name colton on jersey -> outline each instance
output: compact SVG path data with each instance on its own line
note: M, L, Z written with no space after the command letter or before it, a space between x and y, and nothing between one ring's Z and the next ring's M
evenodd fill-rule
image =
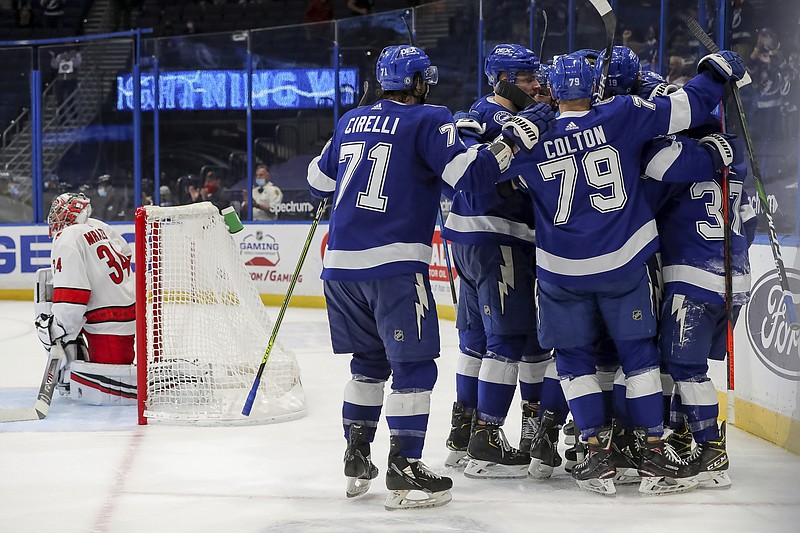
M552 159L596 147L606 143L606 135L602 125L598 125L584 130L579 130L564 136L554 138L543 142L543 147L547 158Z

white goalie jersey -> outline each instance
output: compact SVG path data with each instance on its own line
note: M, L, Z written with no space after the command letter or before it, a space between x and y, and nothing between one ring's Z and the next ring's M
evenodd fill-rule
M53 280L53 300L52 311L55 318L67 332L66 341L73 340L83 331L89 337L91 354L93 339L100 345L116 344L113 339L109 342L107 336L133 336L135 332L135 304L134 285L131 270L131 248L107 223L89 218L85 224L74 224L63 229L54 239L51 255Z

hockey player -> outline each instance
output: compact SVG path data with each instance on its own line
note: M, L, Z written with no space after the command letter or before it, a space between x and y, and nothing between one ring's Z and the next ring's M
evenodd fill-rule
M639 168L644 144L659 134L674 133L701 122L722 96L724 83L745 73L740 58L730 51L703 57L698 66L701 73L682 90L650 102L634 96L618 97L591 106L594 83L593 69L583 57L572 55L556 58L550 84L561 113L548 137L535 146L530 157L516 158L508 175L521 175L531 189L537 230L537 263L540 342L556 349L558 371L574 418L588 444L588 455L572 472L581 487L606 494L615 493L612 479L617 473L611 461L610 435L595 367L597 363L592 345L597 336L596 321L604 322L616 346L625 375L629 414L636 430L642 493L674 492L694 488L694 470L664 442L655 313L646 261L658 248L656 225L640 187Z
M452 242L454 262L460 279L457 319L461 353L457 364L456 397L452 413L452 428L446 443L451 452L445 464L455 467L469 455L464 474L472 478L525 478L529 462L530 441L535 431L534 423L538 418L538 403L545 366L551 358L550 351L539 346L536 334L534 295L534 236L532 207L525 194L512 195L501 204L490 209L475 208L463 193L456 193L441 237ZM531 50L517 44L498 44L485 59L485 75L493 87L501 80L512 82L533 98L539 91L539 60ZM456 124L467 145L494 140L501 134L502 127L518 110L511 101L493 92L477 100L466 115L462 113ZM501 429L513 399L518 378L523 402L523 426L519 451L509 445ZM554 114L547 106L541 106L542 118L552 120Z
M694 138L664 137L653 140L642 165L646 176L652 178L644 183L656 216L661 244L665 293L659 324L659 347L663 363L674 382L670 423L675 438L684 435L689 439L674 438L670 441L683 445L675 450L701 471L697 478L702 488L730 487L724 423L721 429L717 427L718 407L717 392L708 375L708 359L724 360L727 317L725 297L723 191L721 170L733 163L728 174L729 212L734 214L731 225L731 255L734 321L741 306L749 300L750 274L748 247L755 233L756 218L742 188L747 168L740 159L734 161L733 154L742 154L740 149L734 150L729 137L719 134L719 121L710 117L708 125L686 132ZM714 166L709 168L706 151L714 158ZM676 153L685 165L668 164L676 160ZM692 451L692 435L698 446ZM662 184L658 181L685 183Z
M60 384L75 400L93 404L134 404L136 399L136 375L132 365L134 357L135 308L134 285L131 273L131 248L108 224L92 218L90 200L83 194L63 193L53 201L48 217L49 234L53 241L50 271L40 274L40 284L46 285L52 275L52 305L44 304L36 321L39 338L47 350L57 341L65 346L68 361L60 376ZM85 350L81 338L87 339ZM50 293L40 289L38 293Z
M385 402L391 442L386 481L390 494L384 506L388 509L442 506L451 500L452 479L438 476L420 461L428 422L431 392L438 376L435 361L439 354L438 320L428 277L432 237L442 188L472 191L472 201L493 205L500 201L494 185L509 164L513 153L510 143L498 140L486 149L468 148L460 141L452 115L445 107L423 105L430 86L438 82L438 72L422 49L406 45L386 47L375 64L380 98L374 105L352 109L339 120L331 140L309 165L308 180L313 195L332 199L332 212L322 274L334 353L352 353L351 366L352 378L345 387L342 413L346 446L344 472L348 479L347 496L363 495L379 472L370 459L370 448L382 409L384 385L392 375L392 391ZM507 125L507 135L528 148L538 140L537 124L523 117L514 117ZM424 499L407 498L411 490L423 491Z

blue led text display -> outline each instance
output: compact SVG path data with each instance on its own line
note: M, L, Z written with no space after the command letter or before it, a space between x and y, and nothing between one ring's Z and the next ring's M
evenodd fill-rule
M165 72L159 73L159 110L213 110L246 109L247 70L196 70ZM257 70L252 73L252 109L301 109L334 107L336 73L335 69L287 69L283 70ZM358 85L356 68L344 68L339 70L341 105L353 105L355 89ZM133 105L133 78L131 74L117 76L117 110L131 110ZM147 73L141 75L141 109L145 111L154 109L154 75Z

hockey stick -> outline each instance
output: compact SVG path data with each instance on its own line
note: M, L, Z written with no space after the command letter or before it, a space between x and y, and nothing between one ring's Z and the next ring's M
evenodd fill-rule
M446 266L448 273L448 278L452 300L455 312L457 313L458 302L457 299L457 294L454 282L449 251L449 243L446 239L442 238ZM441 232L444 228L444 220L442 210L440 205L438 212L438 219L440 227L440 238L441 236Z
M280 309L274 325L263 357L252 386L244 405L242 415L249 416L260 384L263 373L276 339L281 324L306 257L316 229L323 215L327 202L327 197L320 202L314 217L305 243L293 274L282 305Z
M598 86L599 101L603 99L605 87L611 62L612 52L616 29L616 17L611 6L607 0L589 0L601 17L606 31L606 38L605 59Z
M544 23L543 28L542 36L540 44L539 55L540 62L542 59L545 42L548 32L548 17L546 12L543 8L541 11Z
M760 168L755 157L755 153L737 83L731 82L730 87L734 100L735 107L741 123L742 133L745 140L749 161L752 169L755 186L761 207L766 217L768 228L768 235L774 262L777 270L785 307L787 320L791 329L796 331L800 329L793 298L781 253L772 213L763 184ZM685 21L689 30L702 45L712 53L720 52L719 46L705 32L696 20L688 16Z
M0 422L26 421L43 419L47 416L54 392L55 391L58 373L61 363L66 357L63 347L59 341L55 341L51 347L45 370L40 386L36 401L33 407L25 408L0 409Z

